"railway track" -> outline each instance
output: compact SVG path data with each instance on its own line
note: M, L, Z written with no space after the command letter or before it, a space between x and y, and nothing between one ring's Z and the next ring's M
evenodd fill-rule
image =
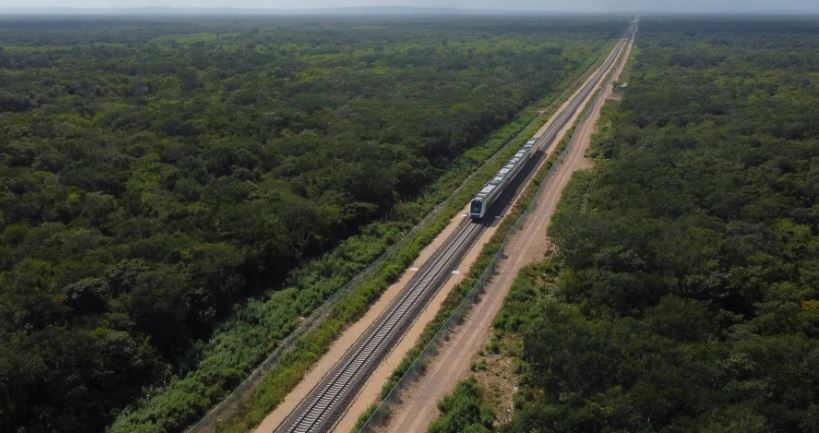
M277 428L276 432L286 432L303 433L328 431L334 423L336 416L346 408L346 404L367 378L369 373L398 339L406 327L424 306L440 284L446 279L472 244L484 227L465 220L444 244L416 273L405 288L373 325L354 343L345 355L299 405L295 411Z
M416 273L399 295L390 304L386 310L354 343L334 366L298 405L294 411L276 428L275 433L322 433L330 431L378 364L394 345L455 268L486 226L465 219L448 239ZM553 141L561 130L610 72L614 63L621 55L637 27L633 24L592 77L561 112L538 140L537 146L543 148Z
M636 32L636 21L628 29L625 36L618 42L599 68L593 75L591 80L578 92L575 95L568 106L560 112L552 123L538 140L537 145L542 148L544 148L553 142L559 132L583 104L591 93L605 80L603 80L611 71L612 67L616 61L621 56L629 42L634 36Z

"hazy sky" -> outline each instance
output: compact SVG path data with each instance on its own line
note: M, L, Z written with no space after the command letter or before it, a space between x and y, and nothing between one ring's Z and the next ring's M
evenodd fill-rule
M748 11L760 12L771 11L810 11L819 12L819 0L0 0L0 9L5 8L59 7L66 8L132 8L136 7L223 8L307 9L312 8L384 6L411 6L479 9L501 9L563 11L656 11L691 12Z

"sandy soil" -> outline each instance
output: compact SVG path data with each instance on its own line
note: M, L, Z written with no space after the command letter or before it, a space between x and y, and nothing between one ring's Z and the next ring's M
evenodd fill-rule
M430 422L438 416L437 402L453 389L455 384L469 374L471 362L476 353L487 344L492 322L500 308L507 293L521 268L542 258L549 247L548 226L562 193L574 172L590 166L590 161L584 156L589 144L603 104L611 95L611 77L606 86L605 93L596 100L589 116L579 125L572 139L570 150L565 160L550 179L542 194L537 197L537 211L529 215L521 230L512 235L503 260L499 263L496 275L487 286L485 293L467 316L463 324L453 331L446 347L442 348L426 370L426 374L404 393L401 404L392 408L393 417L381 431L393 433L412 433L426 431ZM617 79L626 63L620 61L612 79ZM628 58L631 48L630 44L624 58ZM565 128L560 135L565 135Z

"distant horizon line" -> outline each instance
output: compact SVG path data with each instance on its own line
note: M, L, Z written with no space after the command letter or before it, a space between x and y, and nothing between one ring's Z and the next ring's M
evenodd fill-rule
M399 6L347 6L312 8L269 8L247 7L184 7L162 6L122 7L14 7L0 8L0 15L102 15L106 14L117 15L148 13L170 15L208 15L227 14L240 15L258 13L273 15L323 14L342 13L348 15L357 13L378 14L429 14L436 13L459 14L478 14L505 15L530 13L564 15L596 15L605 14L628 15L781 15L802 14L819 15L819 10L736 10L700 11L624 10L600 10L596 11L582 10L516 9L443 7L427 6Z

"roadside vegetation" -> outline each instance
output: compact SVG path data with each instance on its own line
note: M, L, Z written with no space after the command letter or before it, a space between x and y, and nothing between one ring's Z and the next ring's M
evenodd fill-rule
M0 425L4 431L49 432L100 432L118 418L111 431L144 432L180 431L234 386L309 313L404 234L458 185L460 180L503 145L525 122L487 141L488 134L581 69L623 25L615 21L523 19L475 19L379 22L300 18L288 21L99 19L93 22L70 19L4 21L0 36L0 350ZM361 293L367 305L415 254L409 246L391 268L380 270L373 287ZM318 351L347 322L338 320L314 342Z
M513 420L495 429L504 432L629 432L819 432L819 226L819 56L819 24L815 20L701 19L643 19L637 42L640 48L621 101L606 109L594 145L596 168L576 176L565 193L551 228L558 255L521 273L495 325L496 335L520 337L521 387L516 396ZM450 415L464 405L483 406L478 393L457 392L447 402L441 423L451 419L445 431L461 431L475 422Z
M481 391L474 379L469 379L459 383L453 393L439 402L439 410L445 415L431 423L429 433L489 433L493 424L494 415L490 409L481 402Z

